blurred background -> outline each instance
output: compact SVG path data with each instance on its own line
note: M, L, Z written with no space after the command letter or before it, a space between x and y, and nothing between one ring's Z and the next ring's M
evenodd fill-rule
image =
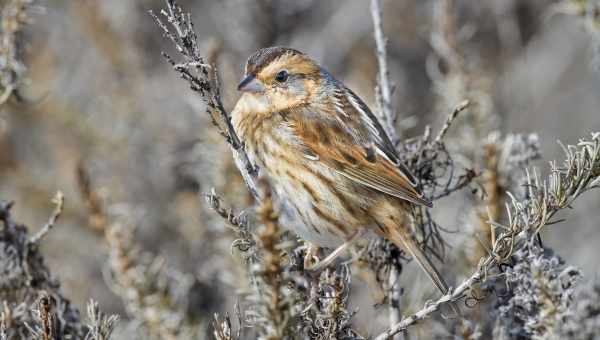
M213 188L232 206L240 210L252 203L232 160L228 147L212 126L201 101L166 63L160 51L174 52L147 11L159 11L165 4L159 0L42 1L29 13L32 21L25 30L22 54L28 72L20 93L24 101L11 100L0 107L0 198L15 200L14 218L36 230L44 224L52 210L51 198L58 189L65 194L65 211L56 227L43 242L42 250L53 274L61 281L63 293L82 311L88 299L98 300L103 311L124 315L124 303L111 289L106 274L110 248L104 238L104 215L124 217L135 228L135 239L143 250L161 256L171 269L193 276L198 296L188 297L201 318L209 320L214 312L231 311L246 277L240 258L230 249L234 236L215 213L208 208L202 195ZM475 103L471 114L459 117L456 124L470 123L471 128L451 128L449 144L459 150L466 144L508 133L538 133L543 159L536 164L546 174L549 160L563 158L558 139L567 144L600 130L600 35L583 1L516 0L384 1L384 32L388 38L389 79L394 83L393 104L400 117L398 124L402 139L420 135L427 124L438 130L453 107L466 98ZM377 68L368 0L270 0L180 1L191 14L204 54L218 65L226 109L232 108L238 96L235 89L247 57L258 48L275 45L294 47L311 55L373 107ZM549 227L543 234L543 240L569 263L582 269L587 280L598 277L600 194L587 194L566 217L568 221ZM436 203L434 211L440 225L459 232L449 237L451 257L470 253L463 240L470 237L468 204L474 199L470 189ZM366 295L352 303L361 309L356 322L367 335L377 333L386 323L385 319L371 324L365 314L377 303ZM477 155L464 155L459 159L465 167L477 167ZM408 292L416 279L402 274Z

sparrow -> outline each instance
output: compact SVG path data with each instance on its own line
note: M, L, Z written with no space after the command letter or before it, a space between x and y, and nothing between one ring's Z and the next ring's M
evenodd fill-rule
M283 47L271 47L258 50L246 62L244 76L238 87L242 94L231 114L232 124L241 140L252 163L258 166L260 173L268 182L278 201L282 224L294 231L304 240L318 247L342 249L355 239L370 231L382 236L408 252L428 275L436 287L444 294L448 292L448 286L439 272L420 247L410 227L411 210L416 206L433 207L418 188L416 179L401 161L393 144L368 106L351 90L307 55L297 50Z

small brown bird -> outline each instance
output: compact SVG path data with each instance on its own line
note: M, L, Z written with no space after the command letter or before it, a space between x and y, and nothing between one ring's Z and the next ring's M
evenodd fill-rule
M410 229L409 222L411 205L432 206L417 189L415 179L399 159L392 143L373 114L361 99L308 56L294 49L278 47L260 49L248 59L245 69L245 76L237 88L243 92L232 113L232 120L235 130L243 141L251 161L258 166L277 196L284 224L311 243L321 247L341 249L365 231L372 231L388 239L411 254L441 292L446 294L448 287L440 274L420 248Z

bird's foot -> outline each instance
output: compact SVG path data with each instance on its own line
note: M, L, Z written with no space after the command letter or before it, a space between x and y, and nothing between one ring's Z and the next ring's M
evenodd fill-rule
M340 255L357 241L365 232L365 230L361 229L356 231L341 245L325 258L320 261L311 265L307 267L306 256L305 259L305 270L310 271L308 272L318 273L324 269L332 264ZM307 251L307 256L309 253Z

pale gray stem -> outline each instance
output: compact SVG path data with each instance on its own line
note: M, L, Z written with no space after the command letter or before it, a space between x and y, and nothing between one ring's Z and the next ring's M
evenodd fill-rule
M53 228L63 211L64 201L64 194L59 190L51 201L55 204L55 208L48 221L37 233L30 238L29 243L33 245L37 245L44 236Z
M404 318L398 323L389 328L388 330L375 337L374 340L383 340L390 339L395 335L405 330L410 326L424 319L439 309L444 304L461 299L464 295L475 283L480 282L484 274L484 268L487 268L493 261L490 256L479 269L468 278L461 283L456 289L450 289L448 293L442 296L434 302L429 302L425 304L424 308L414 314Z
M454 108L452 112L449 114L445 123L438 134L435 139L435 142L440 143L441 143L448 130L460 112L464 111L469 105L471 103L467 100L464 100Z
M401 296L402 293L400 285L400 269L396 266L392 266L391 270L390 270L388 283L389 287L389 317L390 327L393 327L401 321L402 317L400 312L400 308ZM392 337L395 340L402 340L409 335L406 330L404 333L404 337L402 334L398 334Z
M391 100L391 89L388 77L387 58L386 46L387 40L383 33L381 4L381 0L371 0L371 11L374 28L374 36L376 44L376 53L379 67L378 78L378 84L376 88L379 109L376 114L381 122L383 127L390 138L393 142L397 139L395 128L396 115L392 107Z
M386 48L387 40L383 32L383 25L381 5L381 0L371 0L371 6L370 6L374 29L374 35L376 46L376 54L379 68L378 77L378 84L375 89L377 103L379 108L376 113L384 129L393 143L397 140L397 132L395 128L396 116L391 103L391 89L388 77L389 75L387 64L387 53ZM390 271L388 280L389 290L389 315L390 327L392 327L400 322L402 318L400 307L401 300L400 273L399 269L394 265ZM400 340L404 337L398 334L394 339ZM404 336L407 336L407 331Z

